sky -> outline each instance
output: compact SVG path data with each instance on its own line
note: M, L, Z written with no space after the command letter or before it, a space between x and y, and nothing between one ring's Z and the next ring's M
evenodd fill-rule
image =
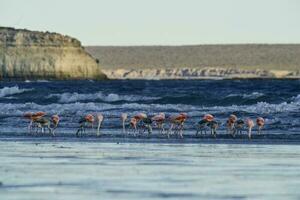
M119 46L138 45L181 45L214 44L257 43L300 43L300 0L0 0L0 26L4 26L34 30L56 32L72 36L78 39L85 45Z

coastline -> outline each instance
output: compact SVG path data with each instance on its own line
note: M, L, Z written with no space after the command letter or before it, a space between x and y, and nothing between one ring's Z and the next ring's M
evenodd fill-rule
M115 79L120 80L124 79L133 80L186 80L190 79L199 80L222 80L245 79L300 79L300 71L272 70L262 70L258 69L254 70L243 70L232 68L208 68L210 67L200 69L196 68L166 69L126 69L122 68L116 69L102 69L103 73L110 79Z
M88 134L82 137L77 138L75 135L66 134L63 133L54 137L48 136L26 136L26 133L16 135L12 135L8 133L0 133L0 142L31 142L35 143L50 142L71 142L78 143L76 142L85 143L113 143L117 144L124 143L134 143L173 144L234 144L257 145L300 145L300 134L292 134L268 133L260 135L253 134L251 140L248 139L246 134L238 135L233 139L232 136L222 133L215 138L209 134L196 136L190 132L182 139L172 136L169 138L157 134L153 134L149 137L145 135L135 137L131 135L124 136L122 133L105 133L98 137L93 134Z

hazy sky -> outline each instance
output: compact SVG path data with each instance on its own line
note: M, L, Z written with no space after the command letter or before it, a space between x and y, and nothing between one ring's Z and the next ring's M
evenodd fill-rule
M84 45L170 45L193 44L230 43L300 43L300 0L0 0L0 26L6 26L36 30L57 32L73 36L81 40Z

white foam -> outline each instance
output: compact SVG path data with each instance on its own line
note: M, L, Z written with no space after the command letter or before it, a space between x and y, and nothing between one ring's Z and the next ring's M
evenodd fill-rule
M295 102L299 102L300 104L300 94L296 95L298 96L292 98L293 101Z
M21 89L17 86L13 86L15 87L5 87L1 89L0 90L0 97L4 97L9 96L16 94L23 93L23 92L31 90L32 89Z
M97 92L93 94L86 94L72 93L52 94L49 95L48 98L54 97L58 97L59 99L58 101L61 103L67 103L83 101L90 100L101 100L107 102L126 101L132 102L135 101L140 101L151 100L160 99L160 97L150 97L135 95L120 95L112 93L108 94L104 94L103 92Z
M300 110L300 101L294 101L290 103L285 102L278 104L272 104L265 102L261 102L251 105L247 105L215 106L209 107L201 106L197 106L182 104L150 104L128 103L121 104L100 103L91 102L87 103L80 102L62 103L54 103L46 105L41 105L34 103L13 104L11 103L0 103L1 108L0 113L2 115L21 115L25 112L45 111L49 114L70 115L81 115L85 113L94 112L103 112L109 114L118 114L122 112L127 112L131 113L138 112L155 113L162 112L169 113L187 112L191 116L202 116L203 114L208 112L212 114L217 113L222 113L243 112L255 114L275 114L294 112Z
M48 80L41 79L36 81L37 82L43 83L46 82L51 82Z
M253 92L249 94L230 94L225 97L242 97L244 99L254 99L264 96L265 94L257 92Z
M264 94L262 93L257 92L253 92L250 94L243 94L243 98L246 99L254 99L264 96Z

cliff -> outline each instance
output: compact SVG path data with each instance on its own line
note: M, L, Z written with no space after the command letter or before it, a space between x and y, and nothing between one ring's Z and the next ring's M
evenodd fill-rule
M28 30L0 27L0 76L2 80L27 79L55 79L59 80L80 79L105 79L106 77L101 71L99 66L95 59L89 54L84 49L79 41L71 37L62 35L57 33L30 31Z
M149 79L181 79L190 78L194 79L217 78L300 78L300 44L238 44L236 45L206 45L184 46L133 46L129 47L107 46L91 46L85 48L89 53L99 60L104 72L109 78L118 79L140 79L144 78Z

